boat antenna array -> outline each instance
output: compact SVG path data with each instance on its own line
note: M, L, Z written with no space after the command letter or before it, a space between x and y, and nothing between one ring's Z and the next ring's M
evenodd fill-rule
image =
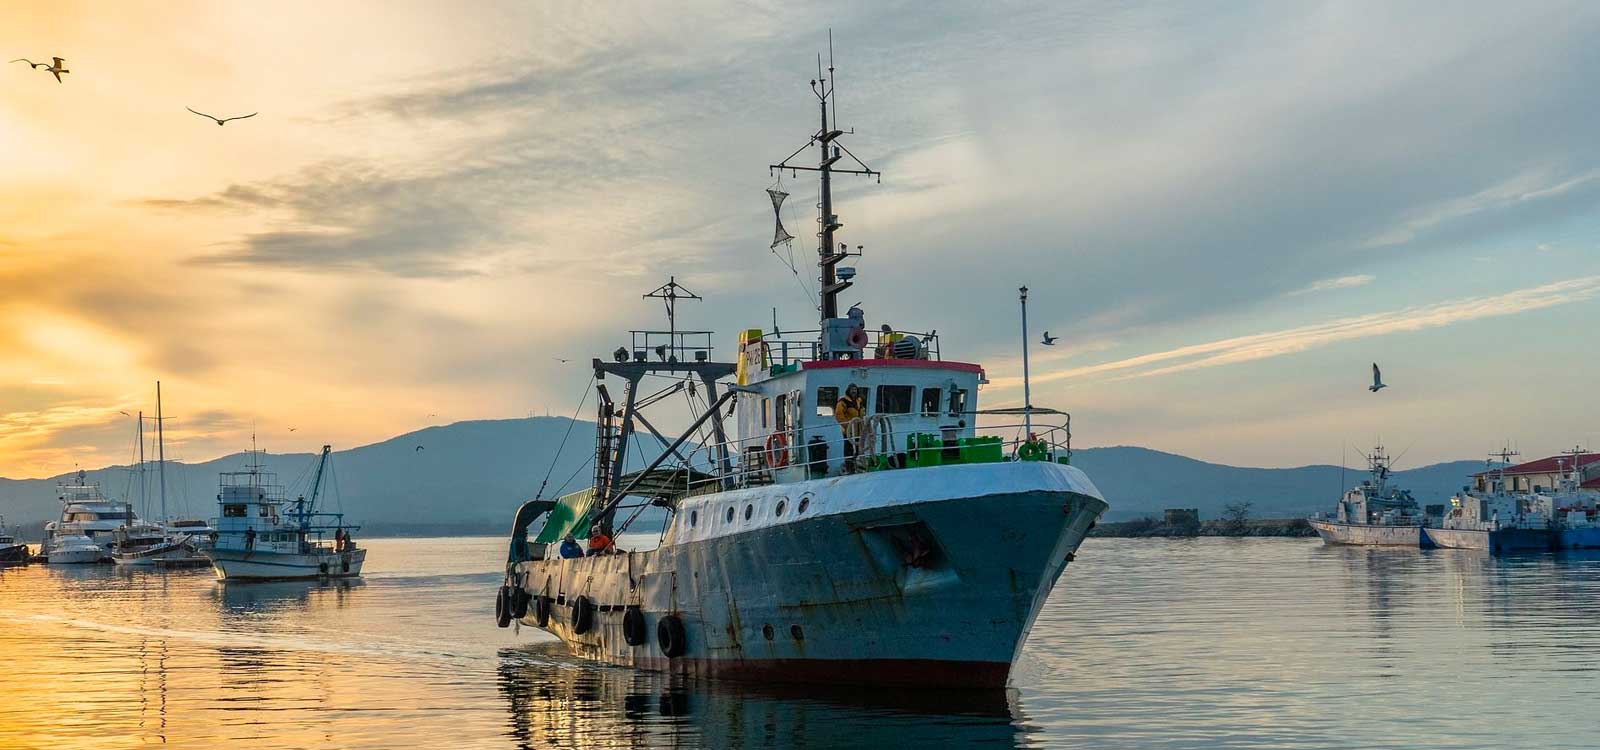
M779 163L769 165L769 174L781 175L785 170L795 177L799 171L818 172L820 181L818 246L821 290L818 309L825 328L828 320L839 317L837 295L852 284L850 273L842 279L835 269L840 262L853 255L860 255L860 247L853 254L845 244L835 245L835 232L843 226L833 211L831 191L831 176L836 173L875 177L881 183L881 174L852 153L838 140L847 132L837 128L837 106L835 72L830 29L829 34L828 66L824 72L820 53L817 58L818 76L810 82L812 91L818 102L821 127L804 144ZM814 165L794 163L795 158L812 146L821 148L820 160ZM781 225L781 214L775 232L774 246L785 240L777 239L788 234ZM781 204L780 191L776 194L769 189L776 215ZM841 168L834 165L847 156L856 168Z

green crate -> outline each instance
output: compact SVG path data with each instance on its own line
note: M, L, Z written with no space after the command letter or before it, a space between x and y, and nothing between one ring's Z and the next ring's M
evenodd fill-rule
M916 433L907 436L907 465L911 467L920 467L937 466L943 463L942 455L943 443L938 434Z
M962 438L958 441L958 449L961 463L982 463L1001 462L1004 458L1004 452L1001 438L997 436L984 436L980 437Z

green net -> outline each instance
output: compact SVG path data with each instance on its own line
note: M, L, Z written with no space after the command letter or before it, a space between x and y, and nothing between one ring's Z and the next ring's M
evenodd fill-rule
M589 535L589 522L587 516L595 496L593 488L583 490L565 495L557 499L555 506L550 512L543 527L533 542L538 543L551 543L558 542L570 533L577 539L587 539Z

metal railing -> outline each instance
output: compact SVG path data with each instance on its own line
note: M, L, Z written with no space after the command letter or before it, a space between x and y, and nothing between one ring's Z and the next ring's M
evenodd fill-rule
M784 366L796 363L815 361L820 357L820 329L764 332L761 342L767 350L769 364ZM915 337L923 356L918 359L941 360L937 331L925 333L895 330L889 334L899 340L909 337ZM867 344L863 348L863 356L869 358L894 358L884 347L890 343L882 331L865 330ZM884 357L874 356L882 352Z
M688 465L703 472L712 472L719 449L725 447L733 464L733 473L694 481L686 471L683 495L769 484L782 484L849 473L914 469L930 464L973 463L960 458L960 438L967 428L942 426L930 432L925 423L929 415L915 414L876 414L840 423L786 429L763 436L700 444L687 454ZM1069 461L1071 454L1070 415L1055 411L1047 415L1060 418L1054 425L1035 416L1030 434L1022 421L975 425L967 437L997 437L1001 463L1022 460ZM908 446L908 435L934 436L932 444ZM939 451L941 459L918 460L920 451ZM985 415L982 411L940 417L971 419ZM970 451L984 450L969 440L965 447ZM953 453L955 460L945 461L942 456ZM906 423L911 420L921 420L916 427ZM990 443L986 450L993 452L995 444Z

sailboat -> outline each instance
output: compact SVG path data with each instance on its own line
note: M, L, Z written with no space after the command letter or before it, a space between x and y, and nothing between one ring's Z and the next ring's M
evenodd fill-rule
M318 458L309 494L288 502L274 473L263 470L257 450L252 449L242 470L220 473L219 510L216 545L201 550L220 580L280 580L359 577L367 550L357 546L350 535L360 527L345 525L342 513L321 512L316 509L329 473L330 446L324 445Z
M197 552L197 545L205 540L209 527L178 529L169 527L170 520L167 514L164 449L164 417L162 411L161 384L156 383L157 469L160 513L156 522L143 521L135 515L130 504L128 508L127 522L113 532L110 546L112 562L120 566L152 567L157 566L170 567L190 565L204 565L207 561ZM146 463L144 452L144 414L141 410L137 416L138 465L134 471L138 477L140 500L148 514Z
M13 563L27 563L32 555L27 543L17 539L6 527L3 516L0 516L0 564Z

